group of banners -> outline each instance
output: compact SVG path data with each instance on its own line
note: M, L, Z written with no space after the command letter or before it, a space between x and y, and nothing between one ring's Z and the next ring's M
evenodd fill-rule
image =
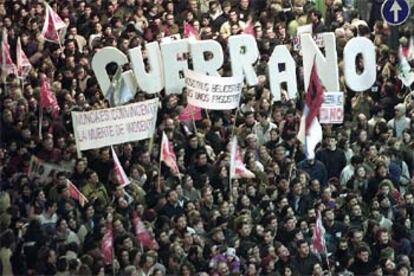
M86 112L72 112L72 118L75 137L78 151L86 150L135 141L151 138L155 132L159 100L157 98L149 100L116 107ZM210 76L189 70L185 71L185 79L188 105L196 108L214 110L229 110L238 108L240 100L243 83L243 77L224 77ZM325 100L321 108L320 115L321 123L342 123L343 119L343 92L325 92Z

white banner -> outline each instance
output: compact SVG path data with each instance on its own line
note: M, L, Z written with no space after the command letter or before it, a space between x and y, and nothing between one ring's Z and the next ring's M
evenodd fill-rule
M153 136L155 129L159 100L157 98L149 100L118 107L92 111L86 112L72 112L72 122L78 151L91 149L133 141L143 140Z
M71 169L69 169L59 165L53 164L48 163L34 156L32 156L29 167L28 175L32 178L34 177L38 177L42 184L43 183L48 184L52 182L53 180L54 175L59 172L65 172L70 174L74 171Z
M243 85L243 77L220 77L205 75L189 70L185 71L185 81L187 92L187 98L188 104L205 109L218 110L227 110L237 108L239 104L241 92Z
M324 101L320 109L319 116L319 120L321 124L342 124L344 119L344 92L324 92Z

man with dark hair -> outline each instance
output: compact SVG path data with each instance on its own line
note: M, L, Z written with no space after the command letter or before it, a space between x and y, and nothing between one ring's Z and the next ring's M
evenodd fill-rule
M296 242L298 255L293 259L292 263L293 267L299 275L308 275L312 274L313 268L314 265L319 262L318 258L313 254L310 251L309 243L304 240L300 240Z
M374 265L370 259L370 255L369 248L364 245L363 246L358 247L355 253L354 260L354 262L350 265L349 270L355 274L356 275L367 275L374 270Z
M339 178L342 171L346 165L347 161L344 153L342 149L337 149L337 141L336 136L332 135L328 138L328 147L320 150L316 154L316 159L322 162L326 167L328 174L328 179L333 178L331 177Z

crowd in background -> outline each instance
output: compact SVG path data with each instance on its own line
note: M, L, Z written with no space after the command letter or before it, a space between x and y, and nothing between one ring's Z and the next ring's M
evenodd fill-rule
M398 77L400 52L410 52L410 38L414 30L412 17L401 27L391 27L382 21L380 11L383 0L342 0L309 1L301 0L64 0L49 3L68 26L61 45L44 41L40 34L44 21L45 7L42 2L31 0L0 0L0 27L6 30L13 60L18 36L33 67L23 81L11 74L1 84L0 203L0 267L2 275L283 275L350 275L409 275L413 272L414 250L414 102L410 87L405 87ZM111 107L91 69L91 60L95 53L106 46L114 46L126 54L128 50L141 45L144 52L146 43L183 33L186 22L197 31L200 40L214 39L222 45L225 55L221 76L231 76L227 43L229 36L242 33L248 26L252 26L261 56L255 66L259 81L257 86L243 88L239 111L203 111L203 119L193 124L179 122L178 116L186 103L185 93L155 95L161 100L154 139L115 145L119 159L131 182L127 187L117 185L110 147L81 152L83 157L78 159L70 111L87 111ZM296 139L303 107L304 86L302 56L292 46L298 27L311 23L313 33L335 32L341 89L345 96L345 117L342 125L323 125L324 138L317 150L315 159L307 160L301 143ZM377 81L370 90L360 93L349 90L343 79L343 49L348 40L361 35L372 40L376 46ZM268 82L267 63L274 46L287 44L297 64L299 96L289 100L284 90L281 102L273 102ZM229 186L230 141L232 134L237 135L245 164L256 176L252 179L234 179ZM61 109L56 119L47 110L39 123L40 74L46 75ZM166 133L174 147L179 167L180 177L158 161L162 132ZM65 171L53 173L45 180L28 174L32 156L63 167ZM312 234L318 212L322 215L327 251L318 256L310 250ZM156 243L145 247L136 236L132 222L132 213L138 213ZM112 264L104 264L102 257L102 240L110 223L114 235ZM87 197L88 203L83 206L71 197L67 187L70 180ZM138 90L132 103L155 97ZM108 66L110 76L116 73L116 66ZM360 59L356 65L359 72L364 70ZM406 55L409 62L414 62L414 53Z

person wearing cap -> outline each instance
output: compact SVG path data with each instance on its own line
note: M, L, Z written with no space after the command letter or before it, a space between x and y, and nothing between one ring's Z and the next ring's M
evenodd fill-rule
M388 121L387 125L388 127L393 129L393 132L396 137L399 138L402 136L402 132L410 127L410 119L406 117L406 106L404 103L400 103L394 107L394 118Z

